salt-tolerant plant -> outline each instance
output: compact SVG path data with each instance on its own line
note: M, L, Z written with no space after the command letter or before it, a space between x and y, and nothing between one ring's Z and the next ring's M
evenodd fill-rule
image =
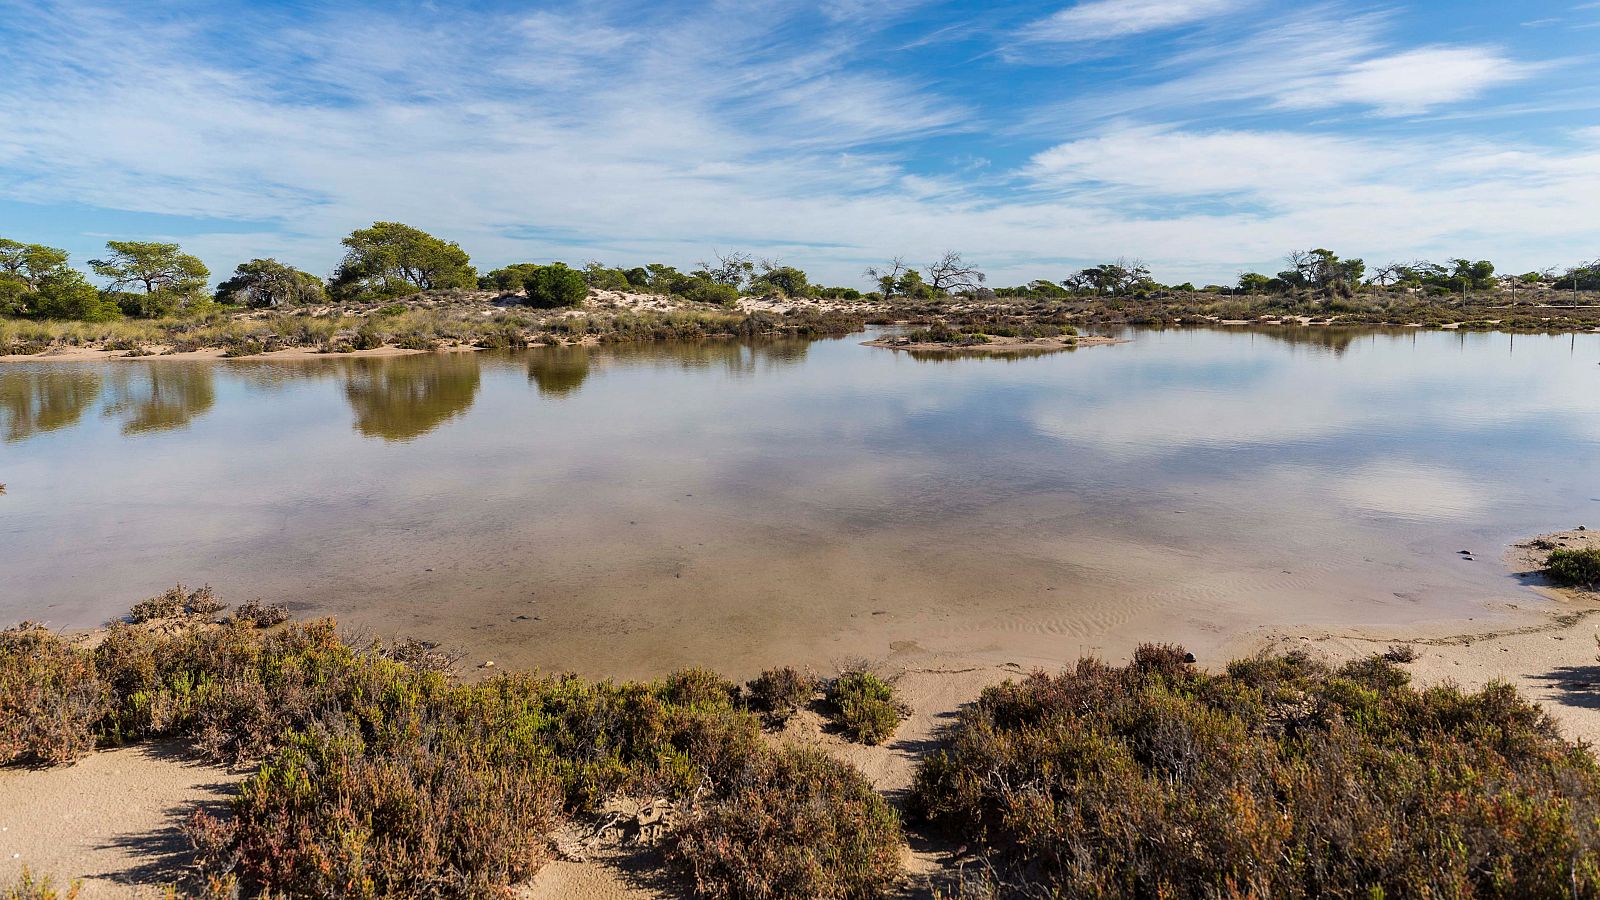
M870 671L859 669L843 673L828 686L827 699L834 722L850 739L860 743L872 745L879 744L888 739L905 716L906 710L891 684Z

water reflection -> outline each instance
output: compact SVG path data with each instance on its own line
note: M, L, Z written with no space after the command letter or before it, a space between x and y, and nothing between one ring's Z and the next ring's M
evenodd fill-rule
M49 432L76 424L88 408L98 400L102 389L100 372L69 368L51 368L0 372L0 416L4 417L6 442L22 441L36 434Z
M527 363L528 378L536 387L540 395L550 397L563 397L576 393L590 373L590 350L586 347L552 347L530 351Z
M714 340L675 342L664 344L629 344L606 348L603 355L606 360L629 365L647 364L687 371L715 369L732 376L747 377L765 371L774 371L798 365L806 361L812 341L799 339L760 339L745 341Z
M432 432L442 424L465 413L473 403L480 385L480 364L474 353L449 353L352 360L345 387L346 395L356 416L356 430L363 435L402 443Z
M117 368L111 371L111 398L104 415L123 418L122 433L131 435L186 427L196 418L211 409L215 401L214 367L208 362L175 362L165 361L144 366L139 369Z

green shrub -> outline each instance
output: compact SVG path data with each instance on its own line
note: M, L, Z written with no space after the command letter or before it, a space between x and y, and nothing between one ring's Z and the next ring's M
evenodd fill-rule
M1146 646L1122 669L1083 659L1074 671L991 687L961 715L947 746L920 764L910 805L917 814L973 845L999 874L1002 894L1031 892L1056 896L1255 897L1588 897L1600 891L1600 772L1588 751L1561 740L1550 718L1500 683L1468 695L1451 686L1414 691L1403 671L1377 656L1333 670L1300 654L1239 661L1221 675L1209 675L1188 664L1179 648Z
M1544 573L1558 584L1570 586L1581 586L1592 587L1600 583L1600 546L1579 549L1561 548L1551 551L1544 566Z
M699 896L719 900L810 900L817 897L852 900L881 897L891 888L901 873L902 836L897 816L860 773L820 752L806 748L786 748L753 755L721 788L693 803L674 836L670 857L692 877Z
M589 287L581 271L571 269L561 263L555 263L545 266L533 267L523 274L523 285L529 305L548 308L581 306L588 293Z
M770 724L781 725L811 701L817 689L817 679L808 673L803 673L791 667L767 669L756 678L746 684L749 706L760 713Z
M891 685L873 673L861 670L844 673L829 685L827 696L833 720L850 739L863 744L876 745L888 739L905 716L905 710Z
M21 760L53 764L67 762L94 748L95 728L107 705L107 686L97 677L92 657L41 626L25 624L0 632L0 765Z

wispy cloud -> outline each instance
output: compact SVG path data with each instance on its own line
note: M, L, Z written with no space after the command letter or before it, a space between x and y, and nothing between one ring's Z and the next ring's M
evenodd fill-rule
M1084 0L1031 24L1023 32L1024 38L1044 42L1069 42L1103 40L1178 27L1236 11L1250 4L1251 0Z
M1489 89L1524 79L1536 71L1537 67L1516 62L1491 48L1438 46L1421 48L1362 60L1341 71L1313 74L1285 87L1278 95L1278 103L1290 108L1323 108L1349 104L1371 106L1380 114L1393 116L1417 114L1439 106L1474 99Z
M1003 38L971 13L931 4L838 2L823 9L794 0L738 5L598 3L440 15L403 4L362 9L210 5L138 20L124 7L59 0L0 0L0 203L82 207L79 253L92 251L110 209L188 217L184 240L221 272L246 256L276 254L323 272L337 259L339 236L376 218L405 220L463 242L484 265L531 259L694 262L714 246L739 246L800 262L827 280L854 280L864 265L901 252L916 258L956 246L989 267L996 281L1055 273L1100 257L1143 255L1169 280L1213 280L1304 243L1356 253L1496 255L1542 265L1593 254L1592 210L1600 207L1600 149L1572 131L1600 126L1590 110L1564 116L1568 131L1543 141L1484 117L1452 133L1428 126L1448 114L1492 115L1477 99L1515 82L1526 104L1583 91L1586 82L1490 44L1402 46L1394 15L1326 5L1268 17L1237 3L1092 3L1020 13L1022 21L1077 21L1073 34L1142 35L1139 59L1015 66L992 52ZM10 220L3 230L26 237L30 222Z

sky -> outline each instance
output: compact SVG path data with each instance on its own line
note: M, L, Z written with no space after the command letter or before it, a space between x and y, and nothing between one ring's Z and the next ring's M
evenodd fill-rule
M957 249L1000 285L1049 278L1120 257L1144 260L1161 282L1230 283L1243 271L1278 272L1286 251L1321 247L1376 263L1410 259L1489 258L1505 272L1561 267L1600 257L1600 2L1589 0L1350 2L1210 0L699 2L242 2L231 0L97 4L64 0L0 0L0 236L66 248L81 266L112 238L176 241L206 261L217 281L244 259L270 256L323 275L339 261L341 237L376 220L406 222L463 245L481 270L521 261L695 264L733 249L799 266L826 283L865 287L862 269L899 255L916 264Z

